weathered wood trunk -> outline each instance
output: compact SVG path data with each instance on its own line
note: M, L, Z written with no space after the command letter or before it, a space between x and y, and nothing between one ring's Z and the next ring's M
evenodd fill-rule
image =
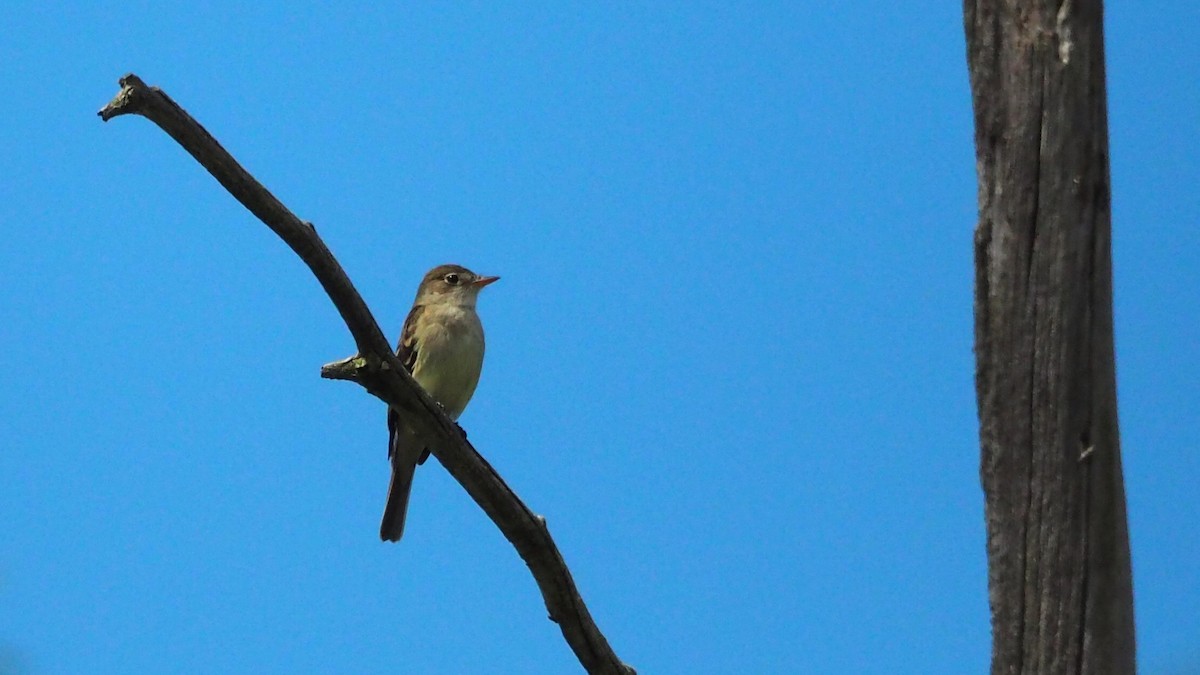
M965 0L965 24L975 120L980 211L975 240L976 385L979 410L993 636L992 673L1133 673L1135 669L1131 568L1118 433L1112 317L1110 196L1101 0Z

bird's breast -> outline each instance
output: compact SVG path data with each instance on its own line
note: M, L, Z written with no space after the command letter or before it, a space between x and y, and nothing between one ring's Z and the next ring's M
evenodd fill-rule
M413 376L432 398L440 403L453 420L463 412L474 392L480 376L485 345L482 327L476 312L457 307L435 309L436 315L423 322L427 328L417 335L417 359L414 365Z

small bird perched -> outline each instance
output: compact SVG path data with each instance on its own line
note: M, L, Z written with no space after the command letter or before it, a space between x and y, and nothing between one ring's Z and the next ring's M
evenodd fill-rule
M424 276L403 327L397 350L398 359L428 394L441 405L451 419L456 420L468 404L479 380L485 348L483 329L476 311L476 300L482 288L498 280L497 276L480 276L461 266L448 264L435 267ZM408 500L416 467L427 459L429 452L405 427L397 411L388 408L389 450L392 472L388 497L380 529L381 540L398 542L403 534Z

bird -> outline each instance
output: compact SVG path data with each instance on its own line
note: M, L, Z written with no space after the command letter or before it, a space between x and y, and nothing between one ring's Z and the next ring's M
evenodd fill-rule
M479 275L460 265L446 264L435 267L426 273L419 285L413 305L405 320L396 351L399 360L416 381L444 410L451 419L457 421L471 399L479 381L485 350L484 332L476 308L477 297L483 288L497 281L500 277ZM410 492L416 467L428 458L429 450L405 426L400 414L389 406L388 419L391 479L380 529L380 540L398 542L403 535Z

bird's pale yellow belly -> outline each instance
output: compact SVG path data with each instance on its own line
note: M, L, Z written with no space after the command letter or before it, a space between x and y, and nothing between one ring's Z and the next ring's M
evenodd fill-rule
M472 397L479 380L484 352L484 342L482 328L477 316L472 312L464 312L455 307L445 310L457 314L447 317L447 321L432 323L439 328L430 330L429 334L418 336L418 357L414 367L413 376L432 398L440 403L452 419L456 419L463 411Z

